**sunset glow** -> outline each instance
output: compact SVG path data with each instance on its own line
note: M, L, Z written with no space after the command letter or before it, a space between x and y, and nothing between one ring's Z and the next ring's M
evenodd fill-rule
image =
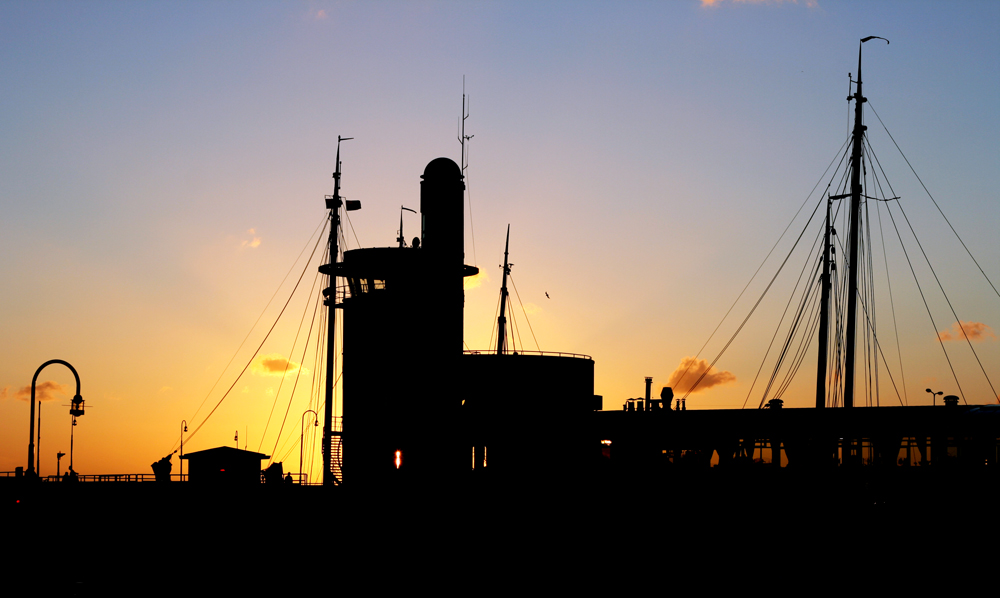
M493 347L506 228L510 225L512 347L592 355L596 392L610 410L644 393L644 377L652 376L653 398L667 385L686 398L686 410L756 407L777 353L801 359L801 369L782 397L785 407L811 406L817 353L788 345L777 329L805 261L790 263L756 305L823 190L825 170L849 134L848 73L856 77L859 38L879 34L892 43L865 44L864 93L893 136L870 114L868 135L909 221L891 221L884 202L871 201L872 288L881 334L871 353L879 366L880 404L931 405L926 387L958 395L957 377L971 405L998 401L985 376L1000 382L1000 299L985 278L1000 284L999 203L992 178L1000 161L999 3L953 3L692 0L659 3L355 2L265 3L7 2L0 5L0 165L0 274L4 283L0 357L0 473L27 465L31 376L48 359L66 359L78 369L87 409L73 432L75 469L86 474L151 473L150 464L179 449L181 420L189 421L184 453L232 445L270 455L294 472L302 443L304 476L319 480L321 433L302 432L301 415L311 408L322 422L324 278L318 275L338 135L354 137L341 146L343 196L363 205L345 217L340 235L347 248L396 246L401 214L407 244L420 233L419 201L421 172L434 157L460 158L456 134L464 75L470 104L464 261L481 272L465 279L464 346L475 350ZM41 406L40 472L55 475L58 451L69 453L74 376L63 367L44 370L35 391ZM511 418L534 408L511 398ZM421 338L391 350L421 351ZM334 416L343 416L338 384Z

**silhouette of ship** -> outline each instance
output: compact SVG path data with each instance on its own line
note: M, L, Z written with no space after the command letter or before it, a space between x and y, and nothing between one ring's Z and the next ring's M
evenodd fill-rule
M407 248L400 231L399 247L345 251L343 261L322 267L321 272L346 282L327 289L330 322L343 310L343 426L327 426L327 482L375 488L403 480L450 484L465 480L470 472L484 479L552 484L608 476L659 484L703 470L732 471L768 468L794 476L824 472L865 481L904 478L939 488L937 472L952 470L995 477L1000 433L1000 405L960 405L958 396L946 396L940 406L855 406L856 330L872 333L858 318L859 279L863 279L862 206L869 200L892 201L895 197L877 197L863 162L871 159L864 131L860 43L858 73L854 84L855 122L840 193L826 192L827 217L818 269L821 296L815 318L821 348L835 336L845 351L836 359L826 349L818 352L815 408L784 408L780 397L762 403L762 409L686 410L681 396L673 407L673 390L665 387L655 399L647 377L645 397L628 400L621 411L602 411L601 397L593 395L594 363L588 356L518 353L505 347L506 252L495 350L462 352L463 278L478 271L464 264L464 170L447 157L428 163L421 181L421 236ZM834 281L832 205L841 199L849 211L849 236L843 280ZM840 286L846 317L838 317L839 328L831 331L831 298ZM334 231L341 199L337 188L329 199ZM525 413L512 406L531 405ZM759 475L774 484L772 475Z
M954 395L933 406L859 406L854 399L862 202L879 198L869 194L864 181L865 129L859 48L858 76L854 83L855 121L844 193L827 194L816 331L822 348L835 336L842 338L843 354L828 373L830 351L818 351L816 399L813 408L786 408L777 396L756 409L691 410L667 387L654 398L651 378L645 378L645 396L627 401L621 410L603 410L602 397L594 394L594 360L582 354L513 351L505 340L508 266L506 249L496 346L486 351L466 351L463 341L464 279L479 271L464 263L464 169L447 157L428 162L420 182L421 235L407 246L400 230L399 247L350 249L338 260L341 211L360 207L341 197L339 144L333 195L326 198L330 221L330 262L319 268L328 278L324 304L328 309L323 451L325 489L287 490L284 484L264 484L261 491L191 478L190 484L132 484L129 499L141 508L161 514L174 507L201 526L212 526L215 513L225 512L228 526L238 529L263 505L312 510L336 509L359 517L341 523L354 534L414 532L414 521L438 517L446 528L458 520L533 523L553 515L578 519L595 510L597 498L612 511L634 510L640 515L682 502L686 511L712 515L716 531L736 500L743 508L811 512L826 500L864 510L881 505L942 504L986 500L996 495L1000 458L1000 405L965 405ZM111 521L119 514L107 502L120 490L82 490L78 483L46 497L25 485L5 495L8 508L52 507L71 492L76 506ZM846 316L839 329L831 331L830 296L835 292L831 208L839 200L849 200L850 224L844 277ZM342 416L333 413L335 356L342 355ZM335 321L342 319L342 344L338 352ZM232 457L248 461L267 457L253 453Z

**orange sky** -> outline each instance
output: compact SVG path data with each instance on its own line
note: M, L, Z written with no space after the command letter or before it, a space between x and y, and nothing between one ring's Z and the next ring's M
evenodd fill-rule
M584 353L596 359L595 389L609 409L643 393L646 375L658 393L685 360L702 369L714 359L761 292L789 245L787 236L703 352L693 360L841 146L848 129L847 73L856 70L859 37L883 35L893 43L865 49L865 93L994 284L1000 281L1000 247L994 240L1000 209L989 176L999 165L997 8L990 4L881 3L873 7L816 2L692 2L663 4L367 3L224 5L7 3L0 7L0 66L5 74L0 121L0 251L4 291L0 364L0 472L26 464L28 405L21 395L40 363L64 358L79 370L87 410L76 429L75 466L82 473L151 472L148 465L174 449L182 419L195 429L231 385L233 391L185 448L190 451L235 443L286 459L286 467L297 470L300 417L315 403L318 355L304 345L318 288L314 258L278 327L242 378L238 379L304 268L329 195L337 134L356 137L343 145L343 194L365 206L346 225L349 246L393 246L402 206L419 209L419 176L427 162L441 155L459 159L455 132L464 74L471 103L466 260L484 273L466 292L466 345L487 349L494 321L506 227L510 223L513 276L526 316L515 302L524 347L535 349L525 316L542 350ZM989 376L1000 381L1000 301L953 237L875 119L869 116L871 141L909 215ZM930 403L925 387L958 394L937 338L948 348L970 403L995 400L939 292L928 299L935 321L931 326L901 254L888 252L908 403ZM750 388L802 261L796 261L717 365L687 408L755 407L760 397ZM68 452L73 375L58 365L43 371L41 472L55 473L55 452ZM811 352L784 400L788 407L811 405L815 358ZM879 290L879 326L891 321L888 295ZM406 237L418 234L419 216L404 212ZM898 347L890 332L883 339L892 368ZM934 278L917 263L922 284Z

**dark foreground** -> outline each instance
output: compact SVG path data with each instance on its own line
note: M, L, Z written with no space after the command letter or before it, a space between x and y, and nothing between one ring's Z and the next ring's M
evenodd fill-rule
M799 571L847 559L860 565L875 554L881 572L898 557L903 568L913 555L933 556L938 567L976 556L980 539L991 538L996 530L992 509L1000 485L992 468L976 470L908 469L811 472L784 470L725 471L716 469L674 473L657 481L615 472L578 480L499 482L474 477L448 487L406 484L365 493L351 488L297 487L200 488L193 484L157 483L0 484L6 551L13 555L4 565L7 586L35 588L24 595L270 595L307 591L367 593L401 585L449 594L521 586L571 588L579 584L623 588L636 579L667 574L674 581L708 575L707 580L728 585L740 580L720 571Z

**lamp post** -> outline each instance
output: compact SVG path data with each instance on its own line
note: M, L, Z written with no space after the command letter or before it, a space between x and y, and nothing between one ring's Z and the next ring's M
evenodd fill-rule
M302 483L303 455L304 425L304 419L307 413L313 413L314 417L314 426L318 426L318 414L313 410L306 410L300 419L300 456L299 479L300 486Z
M180 444L179 471L179 481L184 482L183 469L183 449L184 435L188 430L186 420L182 420L182 426Z
M943 395L943 391L935 392L933 392L929 387L926 391L926 392L931 394L932 396L932 403L935 407L936 405L936 396L941 395Z
M84 401L80 393L80 378L74 367L64 360L53 359L43 363L36 371L32 379L30 405L29 448L27 476L33 478L38 476L35 470L35 445L34 441L35 431L35 401L37 379L41 371L49 365L57 363L62 364L70 369L76 379L76 393L73 398L70 412L73 417L73 426L76 426L76 416L84 414ZM72 432L71 439L70 467L72 470Z

